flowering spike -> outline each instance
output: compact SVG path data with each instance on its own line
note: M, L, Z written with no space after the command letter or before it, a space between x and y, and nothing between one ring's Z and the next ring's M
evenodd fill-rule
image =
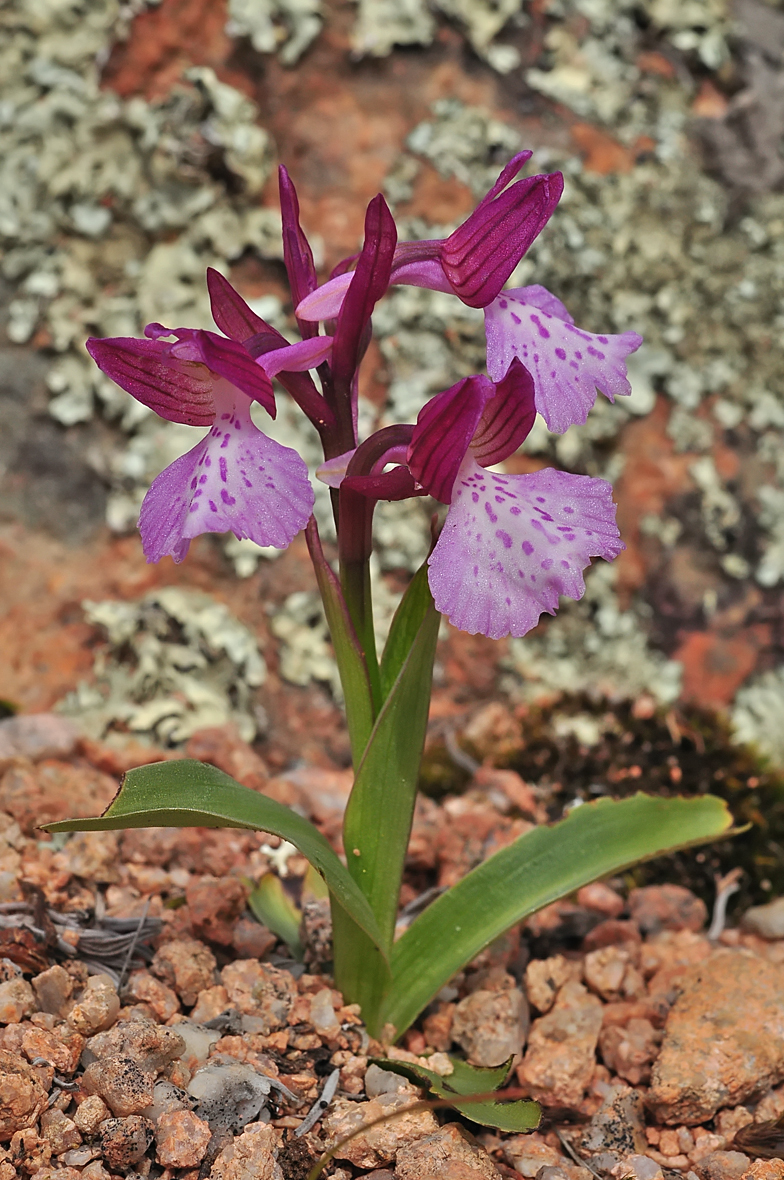
M210 426L215 418L212 377L205 364L172 355L171 346L159 341L128 338L101 339L91 338L86 343L87 350L102 371L137 400L166 420L197 426Z
M541 612L555 613L560 594L577 599L585 592L582 571L595 555L611 560L624 548L618 537L611 486L602 480L546 469L530 475L500 475L480 467L470 451L457 476L452 501L441 535L429 559L429 582L436 606L458 629L495 638L523 635L537 624Z
M305 463L297 453L267 437L251 421L249 400L229 386L218 385L215 392L217 416L210 433L193 449L176 460L155 479L143 502L139 522L145 554L151 563L170 553L177 563L185 557L192 538L202 533L232 531L239 539L250 538L259 545L285 548L307 522L311 512L314 498Z
M471 442L471 450L477 461L484 467L489 467L504 460L520 447L530 432L536 416L533 379L518 358L514 358L506 375L496 386L496 395L486 404Z
M454 482L472 439L486 404L495 395L495 388L486 377L474 376L462 380L447 390L431 398L419 413L408 455L409 466L417 481L435 498L445 503L450 502Z
M366 215L364 244L339 314L333 343L332 373L336 385L349 383L354 376L361 353L362 338L376 303L387 290L397 237L395 223L384 198L379 194L369 203Z
M299 204L295 188L286 169L282 164L279 168L279 187L283 234L284 259L295 307L317 287L317 279L312 250L301 226L299 216Z
M579 329L558 311L564 307L542 287L514 289L502 292L485 311L488 373L496 381L506 372L516 355L529 370L534 380L536 406L552 432L562 433L571 425L584 423L595 401L597 387L612 402L615 396L631 394L624 358L640 346L642 339L635 331L616 335L595 335Z

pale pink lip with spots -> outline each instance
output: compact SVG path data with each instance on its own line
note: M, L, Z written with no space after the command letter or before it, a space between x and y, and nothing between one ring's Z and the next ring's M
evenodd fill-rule
M485 310L488 373L494 381L505 373L514 357L518 357L534 378L536 407L551 431L562 434L572 425L584 423L595 401L597 388L612 402L616 396L630 395L631 390L626 371L625 358L640 346L642 339L635 331L616 335L595 335L578 329L563 304L542 286L532 286L502 292Z

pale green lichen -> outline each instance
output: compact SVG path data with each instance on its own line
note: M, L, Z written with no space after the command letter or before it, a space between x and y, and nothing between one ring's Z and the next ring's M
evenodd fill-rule
M227 607L206 594L167 586L131 603L113 600L83 603L86 619L103 630L107 641L96 649L93 682L80 684L58 707L75 720L83 733L119 745L131 735L140 740L168 745L185 742L197 729L234 723L243 739L251 741L257 733L257 717L253 706L254 690L265 681L266 667L253 634L230 613Z

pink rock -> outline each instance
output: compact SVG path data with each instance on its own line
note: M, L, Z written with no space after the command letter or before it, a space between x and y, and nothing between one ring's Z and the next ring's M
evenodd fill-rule
M629 895L629 908L633 919L644 933L656 933L662 930L690 930L696 933L702 930L707 920L707 910L704 902L684 887L672 884L632 889Z
M160 1115L155 1128L156 1156L158 1163L165 1167L189 1168L196 1167L200 1164L205 1154L211 1138L211 1130L208 1122L197 1117L191 1110L174 1110Z
M500 1180L500 1172L484 1149L458 1123L448 1123L432 1135L422 1138L398 1151L394 1176L397 1180L436 1180Z
M50 713L24 714L0 721L0 761L21 757L35 761L45 758L68 758L74 753L78 740L78 732L73 723L60 714Z
M784 1000L780 968L746 953L724 950L685 972L679 983L681 992L668 1017L661 1051L653 1068L648 1103L659 1123L694 1125L708 1120L723 1106L736 1106L784 1078Z
M452 1037L466 1052L470 1063L479 1066L496 1066L521 1052L529 1025L529 1014L526 999L516 986L513 978L504 972L493 988L483 987L474 991L457 1004L452 1027Z
M188 1007L194 1004L198 993L212 986L215 982L216 959L205 943L191 938L173 940L162 945L156 953L150 967L151 972L178 993L183 1004Z
M600 1001L581 984L570 980L561 989L552 1010L533 1022L524 1059L517 1071L521 1085L526 1086L532 1096L548 1105L575 1106L579 1104L594 1071L596 1046L602 1022L602 1006Z

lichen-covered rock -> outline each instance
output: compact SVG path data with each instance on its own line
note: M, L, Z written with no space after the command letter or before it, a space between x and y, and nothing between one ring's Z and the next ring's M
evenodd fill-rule
M161 1114L155 1126L156 1156L158 1163L167 1168L190 1168L197 1167L203 1159L212 1135L208 1121L198 1118L191 1110L183 1109Z
M452 1037L466 1052L469 1062L478 1066L496 1066L521 1052L530 1022L527 1001L511 976L505 973L494 988L479 988L457 1003L452 1026Z
M695 1125L712 1117L722 1106L735 1106L784 1078L784 994L779 967L751 955L723 950L685 973L681 982L681 992L668 1017L662 1049L653 1067L647 1103L659 1123Z
M156 952L150 967L151 972L176 991L185 1007L193 1006L200 992L213 986L215 982L216 961L214 955L204 943L194 939L177 939L166 943Z
M764 1159L754 1160L743 1174L741 1180L784 1180L784 1160L777 1158L768 1160Z
M621 1156L646 1153L645 1123L642 1097L639 1092L623 1085L610 1090L601 1107L593 1116L589 1125L583 1133L580 1142L581 1154L591 1155L606 1152L613 1152Z
M579 983L570 980L561 989L551 1011L538 1019L532 1025L524 1058L517 1071L519 1079L533 1097L547 1105L576 1106L582 1099L595 1067L595 1052L602 1021L602 1006L600 1000Z
M8 1141L18 1131L32 1126L46 1105L47 1095L35 1070L17 1055L5 1050L0 1050L0 1141Z
M381 1166L395 1160L397 1153L410 1144L437 1132L438 1125L432 1112L427 1109L401 1114L393 1120L371 1127L357 1135L338 1150L336 1158L347 1160L358 1167L368 1169ZM329 1110L322 1121L322 1134L331 1147L353 1132L393 1111L400 1111L416 1102L419 1093L415 1088L408 1086L401 1090L380 1095L376 1098L364 1103L352 1103L339 1099Z
M100 1127L100 1141L102 1154L110 1168L116 1171L125 1170L141 1160L153 1140L154 1130L152 1125L148 1120L137 1115L106 1120Z
M81 1079L82 1089L89 1094L97 1094L108 1106L115 1115L121 1118L139 1113L149 1107L153 1099L154 1073L143 1071L136 1060L130 1057L117 1056L94 1062L87 1067Z
M483 1148L469 1137L467 1132L458 1124L451 1123L442 1127L434 1134L418 1140L399 1150L397 1154L395 1170L396 1180L478 1180L497 1180L500 1176L498 1169Z

